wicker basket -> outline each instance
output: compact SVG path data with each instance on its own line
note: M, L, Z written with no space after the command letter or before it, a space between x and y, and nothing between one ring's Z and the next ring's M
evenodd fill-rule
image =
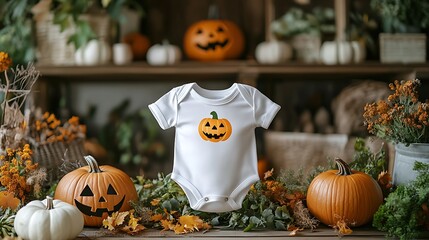
M52 20L54 16L50 15L49 16L35 23L36 31L37 49L36 56L39 64L54 65L70 65L74 64L74 46L71 44L67 44L67 39L72 35L74 31L74 27L68 28L61 32L60 30L60 26L53 24Z
M424 63L426 60L426 34L394 34L382 33L379 35L380 47L380 61L383 63Z
M36 29L37 50L36 55L39 64L44 65L74 65L74 55L75 49L73 44L67 44L68 39L75 31L74 25L61 32L59 25L53 24L53 15L49 15L49 16L40 20L36 21L35 25ZM97 38L110 42L110 30L111 24L109 16L106 14L93 14L91 15L82 15L80 19L87 21L97 36Z
M42 144L36 147L34 151L34 162L38 163L40 167L45 168L47 172L47 182L51 183L58 180L68 172L78 167L87 165L84 159L85 153L83 142L83 140L77 140L70 143L58 142L50 143L46 144Z

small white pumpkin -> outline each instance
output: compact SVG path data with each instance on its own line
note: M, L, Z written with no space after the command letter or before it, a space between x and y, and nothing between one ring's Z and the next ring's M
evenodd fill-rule
M85 45L76 50L75 55L75 63L78 65L98 65L105 64L109 62L111 58L111 49L108 43L102 40L92 39L94 40L91 40Z
M258 44L255 51L255 55L256 59L259 63L266 64L273 64L286 62L286 61L291 59L293 54L292 49L286 42L274 40L270 40L272 41L261 42L263 43Z
M181 50L177 46L169 44L168 41L164 40L162 44L156 44L149 48L148 52L146 57L149 64L152 65L169 65L174 64L180 62L182 55Z
M341 41L338 42L334 41L327 41L322 44L320 51L320 59L323 63L328 65L343 64L347 64L353 61L353 50L349 42Z
M51 197L47 196L45 200L41 201L37 200L32 201L20 209L16 215L14 225L15 230L19 237L28 240L58 240L75 239L83 229L84 225L84 219L82 213L74 206L59 200L55 200Z

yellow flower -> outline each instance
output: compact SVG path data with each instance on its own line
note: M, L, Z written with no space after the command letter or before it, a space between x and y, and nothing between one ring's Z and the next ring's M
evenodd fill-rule
M0 72L2 72L8 69L12 64L12 60L7 53L3 52L0 51Z

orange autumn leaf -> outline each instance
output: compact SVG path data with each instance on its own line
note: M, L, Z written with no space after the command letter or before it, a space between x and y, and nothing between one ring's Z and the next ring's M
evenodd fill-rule
M158 222L162 220L164 218L163 215L164 214L154 214L156 215L152 215L150 219L150 220L154 222Z
M110 216L104 220L103 221L103 227L106 228L111 231L121 231L131 235L133 235L139 232L144 230L145 228L143 225L139 224L140 218L134 216L134 210L129 210L131 211L121 212L115 212Z
M337 221L336 225L332 226L337 232L338 230L338 236L342 236L351 234L353 231L347 224L344 220L345 219L341 219Z
M193 232L192 231L188 231L185 227L185 226L178 224L176 226L175 224L173 231L174 229L175 234L184 234L189 232Z
M117 226L121 225L124 221L126 216L128 216L129 212L128 211L126 212L115 212L110 216L103 220L103 226L104 228L108 228L108 230L114 230Z
M145 228L143 225L138 224L134 229L133 227L128 225L121 228L121 232L122 231L128 234L133 235L134 235L146 229Z
M0 194L0 207L5 208L10 208L13 210L14 210L19 206L20 202L20 201L18 198L14 197L14 194L6 191L1 191Z
M186 216L181 216L179 219L179 223L185 227L186 229L193 230L198 230L203 228L204 221L202 220L197 216L184 215Z
M174 230L175 226L176 225L172 223L172 221L164 219L162 219L161 218L160 223L163 228L162 231L170 230Z
M153 206L158 206L160 202L160 199L154 199L149 203Z

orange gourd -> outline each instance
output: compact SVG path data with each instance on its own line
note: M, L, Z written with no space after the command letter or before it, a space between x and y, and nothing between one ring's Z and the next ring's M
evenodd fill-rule
M85 226L98 227L102 226L102 221L114 212L119 211L126 211L132 208L128 202L137 200L137 193L134 184L128 175L124 172L114 167L106 165L100 166L92 156L84 156L89 166L79 168L65 175L59 182L56 189L54 198L66 202L75 206L83 213Z
M214 110L210 113L212 116L212 118L205 118L201 120L198 129L198 131L202 139L213 142L226 141L230 136L232 132L232 128L230 122L226 119L219 119L217 114Z
M243 53L244 47L244 37L242 32L236 24L228 20L210 19L199 21L191 25L187 30L184 36L183 45L184 43L184 51L188 58L195 60L206 61L218 61L238 58Z
M149 48L151 44L149 38L142 34L137 32L133 32L125 35L122 40L122 42L126 43L131 46L130 47L133 55L133 60L142 60L144 59Z
M323 223L327 225L336 225L337 221L344 220L350 226L360 226L369 222L383 201L382 191L377 182L372 177L365 173L351 170L349 166L342 160L338 158L335 160L339 170L330 170L322 173L315 177L309 186L307 193L307 207L314 216Z

